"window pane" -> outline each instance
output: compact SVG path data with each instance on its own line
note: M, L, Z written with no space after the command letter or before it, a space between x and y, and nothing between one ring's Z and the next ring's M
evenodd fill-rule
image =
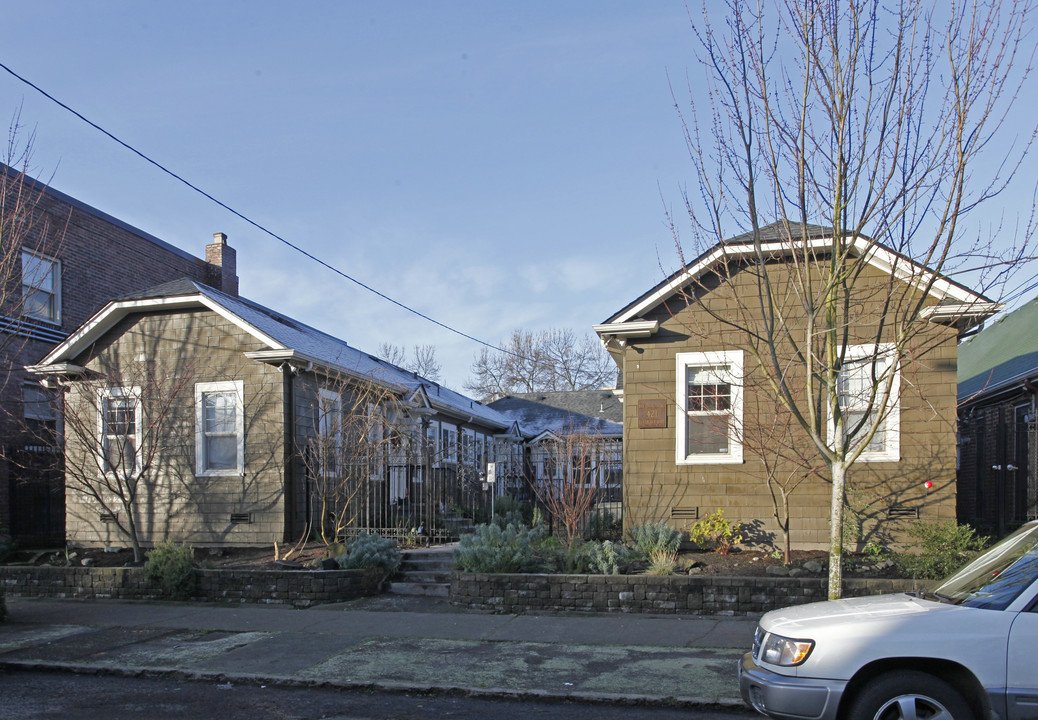
M49 391L37 385L25 385L23 389L23 416L27 419L43 420L47 421L56 419L56 413L53 396Z
M135 400L131 398L109 398L105 400L104 415L107 436L131 436L136 434L135 419Z
M207 448L206 456L207 460L207 469L214 470L237 469L237 436L215 436L207 438L206 442Z
M49 319L54 317L53 308L53 296L47 293L38 290L28 289L24 292L23 308L24 313L36 317Z
M205 433L236 433L236 399L234 393L209 393L204 396Z
M728 453L729 431L730 417L726 415L689 415L687 422L687 442L686 455L707 454L723 454Z
M134 437L108 437L105 443L105 460L108 470L132 473L137 469L135 445Z
M29 287L36 288L47 293L52 293L54 289L54 262L29 253L22 252L22 285Z
M868 452L884 452L886 445L886 424L884 420L877 429L871 440L864 450ZM865 413L854 411L846 411L844 414L845 432L851 433L857 425L865 417ZM862 435L868 430L868 426L864 426L854 436ZM875 411L872 415L873 422L878 415Z

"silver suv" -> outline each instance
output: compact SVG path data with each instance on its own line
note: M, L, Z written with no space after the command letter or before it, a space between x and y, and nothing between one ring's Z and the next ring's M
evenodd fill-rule
M1031 522L1004 539L930 592L856 598L808 604L771 611L763 616L756 631L752 651L744 656L738 668L742 698L762 714L781 719L912 720L919 719L961 720L1038 718L1038 522Z

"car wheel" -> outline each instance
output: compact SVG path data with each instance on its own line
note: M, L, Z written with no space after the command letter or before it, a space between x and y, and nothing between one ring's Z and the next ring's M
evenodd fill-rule
M914 671L899 671L882 675L869 682L851 704L848 720L975 720L974 714L963 696L946 682L930 674Z

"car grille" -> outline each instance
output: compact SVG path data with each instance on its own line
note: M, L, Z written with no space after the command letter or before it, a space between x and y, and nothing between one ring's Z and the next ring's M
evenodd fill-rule
M759 624L755 630L752 649L752 656L755 660L759 659L761 645L765 635L765 632Z

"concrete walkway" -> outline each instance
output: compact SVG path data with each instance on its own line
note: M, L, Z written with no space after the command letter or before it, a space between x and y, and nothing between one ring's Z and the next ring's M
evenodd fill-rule
M301 610L276 606L175 604L7 598L10 620L0 627L0 669L32 668L128 675L155 674L223 682L380 688L390 690L463 692L484 697L526 697L679 704L690 706L741 706L736 675L737 660L750 646L756 619L722 617L617 615L493 615L459 610L439 599L380 597Z

